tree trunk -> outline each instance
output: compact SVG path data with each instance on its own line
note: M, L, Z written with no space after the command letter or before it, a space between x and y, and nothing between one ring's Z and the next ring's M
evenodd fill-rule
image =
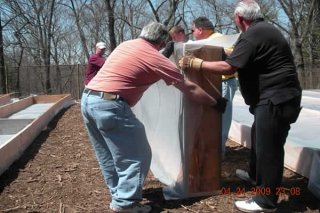
M69 1L71 2L72 10L74 14L75 18L76 25L79 32L79 34L80 38L84 53L85 53L87 59L88 58L90 57L89 51L87 47L86 41L86 37L82 29L82 27L80 23L80 15L76 10L74 3L74 1L73 0Z
M50 16L48 26L48 38L46 39L47 43L46 45L45 60L46 73L45 78L46 84L45 82L46 88L47 95L52 93L52 89L50 79L50 65L51 47L51 43L53 35L52 30L53 32L52 25L52 20L54 12L55 0L52 0L50 10Z
M1 12L0 15L0 84L1 82L0 89L0 93L4 93L3 94L7 93L6 77L5 68L4 57L3 40L3 29L1 19Z
M22 46L22 43L21 46L21 51L19 59L17 65L17 70L16 68L17 74L16 89L19 94L23 93L22 92L21 90L20 92L20 65L21 67L23 57L24 49Z
M115 22L114 15L114 6L115 2L114 0L112 4L111 1L112 0L106 0L107 13L108 17L108 26L109 30L110 48L110 52L111 52L116 48L117 44L116 39L114 26Z

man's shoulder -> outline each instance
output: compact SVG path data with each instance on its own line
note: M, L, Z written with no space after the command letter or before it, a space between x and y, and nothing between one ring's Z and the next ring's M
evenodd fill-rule
M89 58L92 59L90 58L95 58L99 57L99 55L95 53L93 54L91 54Z
M215 32L208 37L210 38L214 38L219 37L224 35L218 32Z
M98 62L99 63L101 61L105 61L105 58L104 57L99 55L100 54L92 54L89 58L89 63L94 63Z
M127 40L122 42L118 45L116 49L118 50L122 50L139 49L144 49L149 46L150 46L150 43L147 41L141 38L137 38L135 39Z
M136 39L127 40L122 42L117 46L122 46L134 44L139 43L143 42L141 43L145 42L145 40L141 38L134 38Z

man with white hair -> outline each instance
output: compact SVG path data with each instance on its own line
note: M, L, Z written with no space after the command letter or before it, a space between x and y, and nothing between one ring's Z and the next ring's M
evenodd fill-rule
M284 146L291 124L295 122L298 117L300 112L301 94L301 89L297 74L293 56L289 44L279 30L272 25L263 20L259 5L253 0L242 0L237 4L234 14L235 23L242 32L236 44L232 53L223 61L211 62L192 57L185 57L180 60L180 65L183 69L188 68L188 69L210 71L216 74L234 74L237 70L241 93L244 98L246 103L250 106L249 110L254 116L254 121L251 130L251 150L250 167L249 172L242 170L236 170L236 175L242 179L257 186L251 188L251 192L254 194L253 198L242 201L236 201L235 204L238 209L245 212L272 212L276 211L277 201L281 191L281 184L284 166Z
M102 42L99 42L96 44L95 53L90 56L87 63L85 75L84 84L87 85L90 81L97 73L103 65L105 61L105 59L103 56L106 50L106 43Z
M131 109L140 99L149 86L161 79L165 81L167 85L172 85L181 91L189 98L201 104L208 105L222 113L225 109L225 99L219 99L216 100L197 85L183 77L176 65L158 51L164 47L169 34L164 25L156 22L152 22L143 28L139 38L123 42L112 52L101 69L97 74L84 89L81 101L81 109L85 125L92 145L95 151L97 159L105 181L111 194L112 200L110 204L110 209L116 212L151 212L151 206L141 204L143 184L149 170L151 159L151 150L147 140L144 125L136 118Z

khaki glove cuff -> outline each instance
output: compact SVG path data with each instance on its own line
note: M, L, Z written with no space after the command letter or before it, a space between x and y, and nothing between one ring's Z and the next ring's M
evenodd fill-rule
M202 67L203 60L198 58L192 58L190 61L190 66L193 70L198 71L200 71Z

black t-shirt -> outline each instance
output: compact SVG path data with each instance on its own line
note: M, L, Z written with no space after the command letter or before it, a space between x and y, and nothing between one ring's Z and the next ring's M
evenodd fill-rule
M252 23L246 32L243 32L240 36L231 55L227 57L226 62L232 66L237 67L240 87L241 92L247 104L253 106L267 103L269 100L276 104L282 103L302 94L301 93L301 88L298 79L292 53L289 44L279 30L272 25L260 19Z

